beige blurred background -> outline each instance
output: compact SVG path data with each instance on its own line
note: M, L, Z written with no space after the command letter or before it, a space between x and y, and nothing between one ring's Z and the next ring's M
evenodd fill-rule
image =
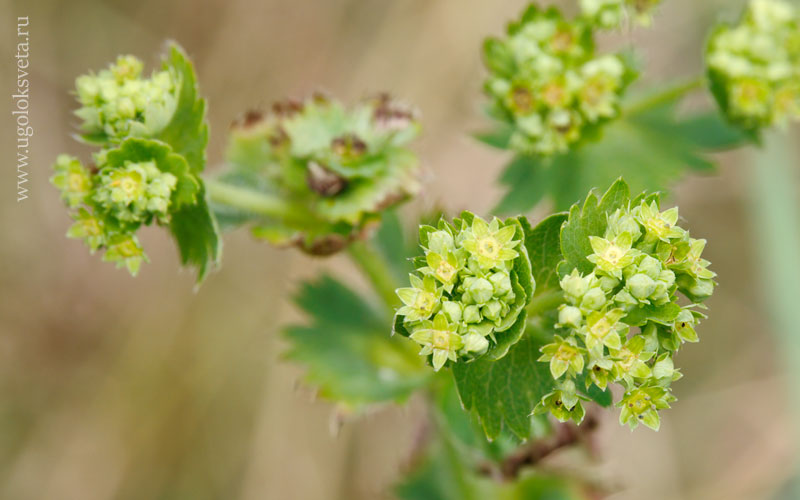
M2 49L0 88L8 111L0 119L0 149L3 153L0 210L0 500L208 499L379 499L402 471L421 412L418 400L403 408L388 407L356 420L350 419L335 433L336 410L299 383L303 369L281 359L280 325L301 319L286 299L300 281L326 269L342 276L350 267L346 259L311 260L294 252L275 250L239 231L225 237L224 267L195 292L191 274L178 271L177 253L165 232L146 229L142 240L152 260L136 280L91 256L80 243L63 238L70 221L48 181L50 164L59 152L87 155L89 150L69 139L75 125L71 92L74 78L88 69L103 67L120 53L133 53L154 64L166 38L181 42L196 63L212 126L210 165L220 163L227 125L245 108L322 88L349 100L377 90L389 90L422 108L425 134L416 146L426 171L426 191L421 204L406 208L406 214L440 202L449 209L489 210L501 193L493 184L506 158L466 137L486 123L480 115L482 68L478 50L483 36L496 33L525 6L524 0L279 0L153 1L29 0L0 4L0 45ZM796 423L788 413L787 379L759 297L746 190L751 168L746 154L722 155L719 177L686 179L675 197L693 233L704 236L721 285L710 303L711 317L700 330L702 342L684 350L677 359L686 377L674 386L679 399L658 434L641 429L633 434L616 424L616 414L607 413L601 430L602 460L590 469L618 490L614 499L767 499L791 473L797 459L793 446ZM719 16L734 18L741 2L724 0L667 0L651 30L637 30L607 41L612 45L632 42L646 56L646 81L659 82L697 72L702 67L700 49L707 27ZM31 19L33 157L29 200L16 204L11 107L16 17L26 15ZM555 456L553 467L570 460Z

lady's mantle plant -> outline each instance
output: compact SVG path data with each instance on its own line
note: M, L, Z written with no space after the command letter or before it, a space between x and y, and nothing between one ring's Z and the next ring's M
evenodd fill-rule
M348 242L363 237L365 231L378 222L382 211L414 195L419 188L416 157L406 146L419 133L419 124L414 111L384 95L366 99L349 108L334 99L318 94L302 101L289 100L275 104L269 113L251 112L233 126L227 156L231 170L223 176L211 194L222 217L242 221L260 213L265 217L256 218L255 234L281 246L295 245L311 254L326 255L342 249ZM275 200L272 207L227 207L228 195L235 196L234 186L252 188Z
M618 116L621 95L635 75L630 63L620 55L596 55L593 37L594 24L581 19L568 22L556 8L544 10L532 4L517 22L510 22L505 39L489 38L484 44L484 59L490 74L483 87L491 100L489 114L513 129L507 146L518 153L548 155L565 151L582 138L595 132L599 125Z
M102 249L104 260L126 267L134 276L147 257L136 234L141 226L155 224L168 227L178 243L183 262L197 267L200 280L205 275L209 263L217 261L220 246L214 220L205 204L203 183L199 174L204 169L207 134L204 101L198 97L193 68L180 49L173 45L160 71L155 71L148 79L142 76L143 64L133 56L122 56L107 69L79 77L76 82L77 96L82 107L75 112L82 120L83 141L100 147L88 166L70 155L60 155L53 167L55 172L50 181L61 191L61 196L75 222L67 233L68 237L83 240L92 253Z
M752 0L738 25L734 26L721 25L713 33L708 44L706 56L712 91L724 113L735 124L753 133L757 133L761 128L779 125L784 127L791 121L800 120L800 10L790 3L780 0Z
M421 346L420 354L430 358L435 371L450 363L463 404L478 416L490 438L497 434L504 420L520 438L528 435L529 413L549 413L562 421L581 422L586 414L581 400L610 404L609 384L618 383L626 390L617 404L621 409L620 422L634 428L640 423L657 430L661 421L658 412L675 399L668 388L680 375L672 359L683 343L699 341L695 329L701 317L702 302L714 292L714 275L701 255L706 241L694 239L678 224L678 208L661 211L658 195L630 197L627 185L618 180L601 199L592 192L583 206L574 206L569 214L551 216L533 229L524 217L487 222L467 212L451 224L441 220L437 228L422 225L419 236L423 254L414 260L418 272L411 275L411 287L397 290L403 304L396 312L395 329ZM550 367L544 373L529 365L537 359Z
M657 196L638 199L604 214L606 219L587 239L592 252L576 264L565 260L560 267L562 273L572 269L559 280L566 302L559 307L557 328L563 333L544 347L539 361L548 362L553 379L557 381L557 389L542 400L537 407L537 412L549 412L560 420L582 421L584 410L576 390L577 377L582 375L586 386L594 385L604 391L610 382L621 384L626 392L618 404L622 409L619 421L634 428L640 423L657 430L660 422L657 410L669 407L668 403L674 399L669 391L670 383L681 376L673 365L673 356L684 342L698 342L695 326L703 315L697 309L714 291L714 275L701 255L707 242L691 238L687 231L678 226L678 208L660 211ZM569 237L579 223L580 211L573 209L563 231ZM573 242L586 249L586 235L582 241ZM683 295L685 306L679 305L679 293Z
M678 208L662 210L658 195L630 196L630 187L620 179L601 197L595 190L567 213L554 213L534 226L523 216L483 219L471 213L420 228L419 241L409 253L399 222L384 211L418 192L417 163L408 146L420 131L416 113L383 95L347 107L325 95L278 103L268 112L250 112L232 126L223 175L203 183L207 128L191 65L180 50L173 47L159 70L144 78L140 61L124 56L107 70L79 78L77 85L83 140L98 146L91 163L59 155L53 180L76 222L68 233L135 274L146 257L136 235L143 225L168 226L178 243L184 261L198 267L201 278L220 253L215 221L205 203L206 186L217 218L226 226L249 223L256 235L279 245L293 245L313 255L331 254L347 246L383 302L357 294L330 277L303 287L296 300L312 319L309 325L287 328L291 358L308 365L308 380L342 408L352 412L373 404L404 401L418 388L430 396L442 439L468 443L470 453L447 457L470 474L479 468L474 456L490 463L516 457L513 443L551 431L545 415L576 423L584 421L587 400L607 408L613 403L610 385L618 384L621 424L659 429L661 412L675 400L670 385L681 376L672 359L685 342L696 342L704 301L714 292L714 274L702 256L706 240L694 239L678 223ZM657 0L580 0L581 15L569 21L556 10L530 6L502 39L488 39L483 48L489 74L484 87L499 128L483 140L515 153L502 182L513 186L496 212L525 213L546 195L565 209L584 196L591 186L606 185L623 172L635 191L662 189L686 168L708 169L711 165L701 152L738 146L743 139L737 128L752 132L798 117L798 16L795 8L777 0L753 0L739 26L718 28L708 42L707 63L712 90L732 128L713 111L678 117L675 110L681 96L703 85L703 79L625 100L636 71L621 53L598 54L593 41L598 30L620 27L626 17L645 23ZM371 245L360 242L381 219L384 223ZM471 420L476 420L492 444L472 434ZM405 338L385 335L394 310L394 330Z
M438 227L424 226L420 227L420 236L424 257L416 259L416 273L410 275L411 287L398 289L397 294L404 304L397 312L395 323L396 331L409 337L422 346L420 354L429 356L436 372L448 362L466 361L485 354L494 359L502 357L523 333L526 315L524 309L531 299L535 286L526 249L523 243L524 235L520 222L513 218L503 222L496 218L488 222L466 211L451 224L444 220L440 221Z

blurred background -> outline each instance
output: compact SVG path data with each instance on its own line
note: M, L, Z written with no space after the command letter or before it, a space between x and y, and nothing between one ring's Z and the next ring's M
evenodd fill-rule
M30 16L33 144L29 200L15 201L13 121L7 112L0 122L0 150L4 155L0 219L0 500L200 499L387 499L386 489L402 474L423 409L416 399L404 407L386 407L359 418L347 418L300 383L302 368L283 361L279 327L302 319L287 299L301 281L326 270L364 289L346 258L313 260L293 251L278 251L240 231L226 236L222 269L195 292L192 274L178 271L177 252L165 231L144 230L143 243L152 260L135 280L89 254L81 243L63 237L70 221L47 177L58 152L88 156L89 150L73 141L73 80L78 74L105 66L121 53L133 53L153 65L167 38L180 42L195 61L211 122L210 171L221 161L228 124L243 110L287 96L301 96L320 88L348 100L386 89L421 108L425 135L416 145L426 174L423 201L402 211L407 217L434 205L486 213L501 195L494 182L507 158L471 140L468 135L487 124L480 113L483 72L479 49L483 37L497 33L524 8L526 1L444 0L190 0L164 1L23 0L0 4L1 91L9 113L15 76L16 16ZM709 240L708 254L721 284L708 304L712 314L699 330L702 342L682 351L677 361L686 377L674 386L679 402L667 413L660 433L619 427L615 411L603 414L600 432L601 459L588 467L614 489L613 499L769 499L793 473L797 464L797 417L791 414L791 392L800 381L784 369L791 364L772 313L769 283L783 276L764 245L757 210L766 210L752 195L759 161L747 150L721 156L718 176L685 179L668 202L679 204L688 229ZM728 0L668 0L650 30L639 29L604 40L611 47L632 42L647 61L644 82L657 83L695 74L702 69L701 48L709 26L718 18L734 19L743 2ZM568 457L553 456L551 467L568 466ZM795 197L797 183L780 182ZM783 249L789 259L797 256L797 247ZM797 128L787 142L800 143Z

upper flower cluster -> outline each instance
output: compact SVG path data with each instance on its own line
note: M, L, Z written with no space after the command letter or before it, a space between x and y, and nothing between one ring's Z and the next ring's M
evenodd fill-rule
M417 274L410 275L411 287L398 289L397 293L404 305L397 310L396 331L406 335L422 346L421 355L431 355L433 367L437 371L449 360L470 359L490 351L496 357L501 357L523 332L525 319L524 309L532 297L534 285L527 253L523 243L523 230L518 220L512 219L503 222L495 218L490 223L465 211L461 219L455 219L452 225L441 219L437 228L422 225L420 232L424 257L416 258Z
M490 74L483 87L492 100L490 114L513 127L508 147L520 153L548 155L565 151L588 133L590 129L618 115L620 97L635 75L628 62L619 55L596 55L593 39L594 23L581 19L568 22L556 8L541 10L533 4L525 12L520 20L509 25L506 39L489 38L484 45L485 62Z
M153 223L169 226L178 242L184 262L196 263L203 277L208 260L215 260L218 253L215 224L205 204L200 173L204 165L207 130L204 111L204 101L197 96L193 68L180 48L173 46L160 71L154 72L150 79L141 79L142 63L133 56L122 56L106 70L79 77L76 82L78 100L82 106L76 113L83 121L83 139L99 146L90 165L85 165L77 158L64 154L57 157L51 182L57 187L75 222L67 233L69 237L84 240L92 253L103 248L105 260L127 268L134 276L147 258L135 234L141 226ZM181 229L190 220L195 233L190 235Z
M177 105L178 77L176 73L169 69L153 72L150 78L142 78L143 63L134 56L126 55L120 57L106 69L78 77L76 81L77 98L82 107L74 113L83 120L81 127L90 141L119 141L129 136L142 137L150 137L164 128L173 114Z
M563 379L558 389L543 399L537 408L539 412L549 411L561 420L572 419L580 421L585 413L575 388L578 380L605 390L609 383L620 383L626 391L619 405L622 409L620 421L634 428L640 423L655 429L659 427L660 419L657 411L668 407L673 398L668 386L681 375L674 367L672 357L683 342L697 342L696 325L703 316L697 309L698 305L713 293L715 274L708 269L709 262L701 257L706 241L691 238L687 231L678 226L678 209L674 208L661 212L657 200L647 198L630 207L607 214L607 225L603 236L589 236L592 253L586 257L595 268L586 275L576 269L562 277L560 284L566 302L560 306L557 326L565 333L555 337L554 342L543 347L540 361L549 362L552 376L557 380ZM678 292L682 292L689 304L683 307L678 305Z
M227 180L247 178L246 184L256 185L287 203L295 214L304 214L304 218L289 217L273 221L264 221L255 232L278 244L293 244L313 254L323 255L338 251L352 239L359 237L366 227L379 219L381 211L415 194L419 188L416 157L406 146L418 134L420 126L415 112L385 95L363 100L350 108L331 98L319 94L302 101L289 100L275 104L268 113L250 112L233 126L227 158L234 171L227 174Z
M800 11L790 3L782 0L752 0L738 26L721 26L715 30L708 44L706 57L712 90L720 106L731 121L746 129L756 131L761 128L774 125L785 126L789 121L800 120Z
M580 5L582 13L586 18L603 28L616 28L622 25L626 17L631 17L638 23L644 25L649 25L652 20L652 11L662 0L581 0Z

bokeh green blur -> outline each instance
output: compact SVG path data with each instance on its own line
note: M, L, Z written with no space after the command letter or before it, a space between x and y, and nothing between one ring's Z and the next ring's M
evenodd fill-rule
M301 382L302 368L282 359L281 325L302 319L288 300L300 282L326 271L342 277L352 269L346 258L314 259L254 241L243 231L226 235L222 269L196 291L192 274L179 271L176 250L164 231L145 230L142 240L152 261L135 279L90 255L80 243L63 237L70 222L48 181L50 165L60 151L87 156L90 150L70 139L75 130L73 78L129 52L153 65L168 38L178 41L195 61L203 95L208 99L211 130L209 171L220 165L228 124L247 108L322 89L349 100L384 89L420 107L425 131L417 146L426 176L422 201L402 209L406 220L433 206L486 213L501 195L495 180L507 158L468 137L489 123L482 115L480 42L522 11L526 1L450 0L20 0L0 5L0 93L9 108L15 82L16 17L30 16L32 155L28 200L16 202L14 119L6 112L0 120L0 236L0 500L209 499L387 499L387 488L403 474L424 410L419 400L354 418L321 401ZM797 127L782 138L784 148L777 158L744 151L722 155L717 175L684 179L672 195L693 234L710 240L706 250L721 283L709 304L711 317L700 328L701 343L680 353L677 361L686 377L673 386L679 401L666 413L660 433L619 427L614 411L603 414L599 436L600 460L591 463L569 451L549 457L543 466L555 471L579 467L611 488L613 499L759 499L773 497L796 471L798 418L790 412L800 373L789 355L792 305L800 298L788 277L799 251L762 225L769 214L796 222L800 134ZM702 70L702 46L710 25L717 19L735 19L743 2L736 0L667 0L651 27L609 36L602 43L636 45L645 60L644 82L658 85ZM781 187L794 215L766 202L776 187ZM761 176L777 162L784 166L770 178ZM777 304L772 291L783 283L786 289ZM691 100L686 105L707 105L707 98ZM347 278L364 291L367 284ZM574 10L576 1L559 2Z

